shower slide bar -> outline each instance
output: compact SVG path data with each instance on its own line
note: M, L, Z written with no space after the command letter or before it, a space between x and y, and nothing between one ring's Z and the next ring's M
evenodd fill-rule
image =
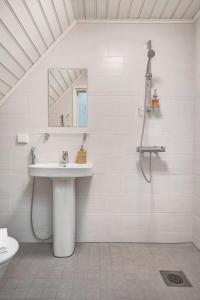
M140 147L137 147L136 150L138 152L142 152L142 153L146 152L150 153L154 152L153 153L165 152L166 150L166 148L162 146L144 146Z

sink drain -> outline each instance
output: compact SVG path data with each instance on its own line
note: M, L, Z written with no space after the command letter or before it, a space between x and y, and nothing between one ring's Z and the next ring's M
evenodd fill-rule
M178 287L189 287L193 286L191 284L184 273L181 271L171 271L161 270L160 273L163 279L167 286Z

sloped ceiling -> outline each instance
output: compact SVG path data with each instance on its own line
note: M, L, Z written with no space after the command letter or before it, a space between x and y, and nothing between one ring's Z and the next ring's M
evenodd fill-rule
M56 41L67 29L73 21L72 9L69 0L0 0L0 99L2 99L23 76Z
M143 19L150 20L152 19L193 20L200 9L200 0L0 0L0 105L27 73L61 37L71 28L72 24L75 24L75 20L99 20L103 21L108 20L139 20Z

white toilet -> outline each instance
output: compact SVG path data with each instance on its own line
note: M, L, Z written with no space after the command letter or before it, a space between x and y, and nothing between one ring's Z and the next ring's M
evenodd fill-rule
M0 280L1 280L4 274L7 269L8 265L14 256L17 252L19 248L19 244L18 241L11 237L8 237L8 247L7 252L3 253L0 254Z

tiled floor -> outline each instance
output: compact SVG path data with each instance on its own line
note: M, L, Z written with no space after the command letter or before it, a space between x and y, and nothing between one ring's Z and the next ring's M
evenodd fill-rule
M195 248L193 244L148 244L120 243L84 243L77 244L75 254L69 258L56 258L52 256L51 244L21 244L19 253L10 265L8 270L0 284L0 299L38 299L103 300L180 300L200 300L200 252ZM180 270L184 271L193 286L192 288L182 288L166 287L159 273L159 270Z

